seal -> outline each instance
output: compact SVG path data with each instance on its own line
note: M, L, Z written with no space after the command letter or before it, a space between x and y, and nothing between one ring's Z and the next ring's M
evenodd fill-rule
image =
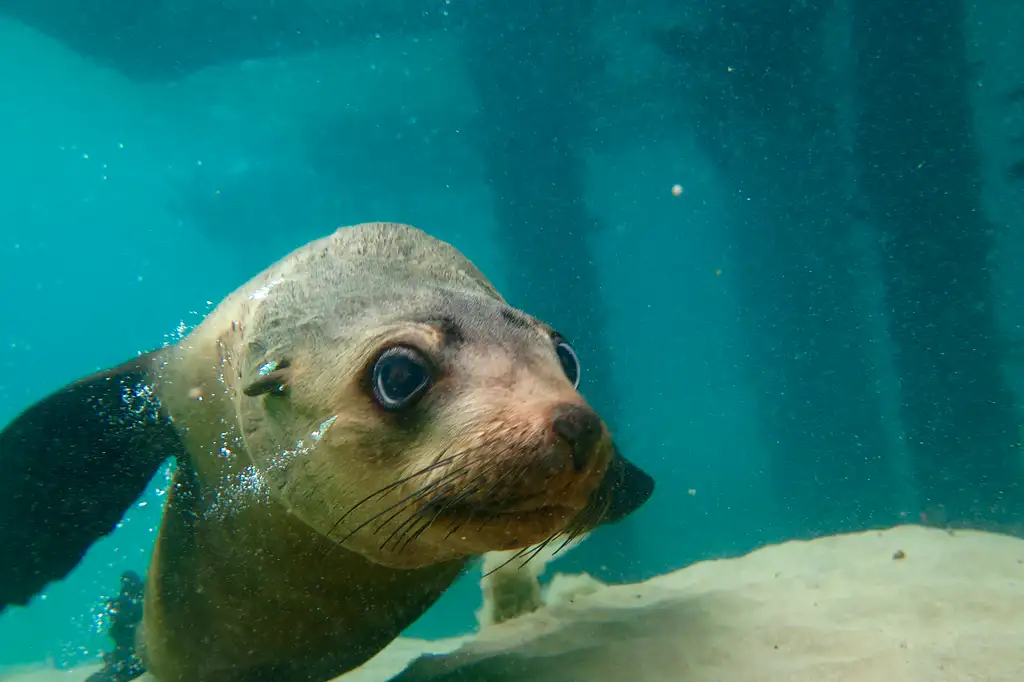
M110 532L167 460L175 470L146 581L137 654L159 682L280 682L329 680L367 661L431 606L475 556L567 541L632 513L653 493L653 479L618 453L607 426L579 393L580 363L569 342L552 328L506 303L491 283L454 247L410 226L372 222L346 228L297 249L224 299L194 330L178 342L68 385L31 406L0 433L0 607L25 604L49 583L67 576L94 541Z

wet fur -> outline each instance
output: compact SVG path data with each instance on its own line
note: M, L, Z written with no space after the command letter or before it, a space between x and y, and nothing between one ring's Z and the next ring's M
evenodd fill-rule
M277 682L330 679L366 661L424 612L456 578L469 558L489 551L548 546L632 511L650 495L649 479L618 455L606 429L583 469L574 471L568 453L550 429L552 411L563 405L586 405L561 370L547 326L509 307L482 274L454 248L406 225L368 224L340 230L293 252L229 296L183 341L135 360L132 371L151 389L161 416L174 427L177 468L147 581L140 654L159 682ZM438 382L415 409L399 414L382 412L367 392L366 379L379 348L398 340L423 348L438 366ZM24 437L4 449L27 453L35 443Z

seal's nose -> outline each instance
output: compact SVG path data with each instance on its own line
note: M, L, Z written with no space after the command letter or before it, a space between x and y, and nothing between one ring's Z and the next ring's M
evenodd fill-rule
M578 405L567 405L557 409L553 421L553 429L556 435L571 446L573 464L575 471L582 471L587 464L603 432L603 425L597 414L589 407Z

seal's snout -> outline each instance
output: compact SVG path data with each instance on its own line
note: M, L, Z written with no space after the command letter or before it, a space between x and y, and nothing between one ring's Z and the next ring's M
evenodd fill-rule
M603 436L603 425L601 420L594 410L587 406L579 405L567 405L556 409L552 422L552 427L557 437L569 446L574 470L578 472L583 471L592 459Z

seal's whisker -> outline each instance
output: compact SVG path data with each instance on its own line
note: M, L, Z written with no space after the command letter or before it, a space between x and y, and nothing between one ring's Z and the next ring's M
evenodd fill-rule
M401 552L412 542L430 527L444 511L456 505L463 500L484 488L476 481L485 482L488 474L497 466L492 463L486 466L474 477L465 483L465 487L458 495L449 499L437 509L431 517L414 532L409 535L399 548L399 543L412 526L406 527L405 522L391 535L401 532L395 544L395 551ZM428 508L436 502L445 498L456 487L452 485L446 490L440 492L431 497L423 507ZM446 541L460 525L455 525L445 537ZM415 515L410 519L417 519Z
M423 521L417 530L409 535L401 545L395 548L396 553L399 553L403 551L417 538L426 530L431 526L436 519L437 515L421 520Z
M489 571L481 576L482 579L488 577L522 556L532 548L530 547L525 547L516 552L504 562L490 571Z
M497 467L496 463L504 452L499 452L497 456L483 466L479 472L472 478L461 483L465 486L456 496L448 497L450 493L456 489L454 485L449 489L432 497L425 504L429 506L448 498L438 511L443 512L458 504L468 497L484 489L488 476ZM490 484L491 489L501 480L504 474ZM472 463L467 463L467 468Z
M476 485L472 485L473 481L472 480L468 482L466 489L464 489L457 495L448 499L438 510L439 514L447 510L458 505L467 498L483 489L482 486Z
M437 509L428 523L414 533L403 545L399 552L426 530L446 510L457 505L463 500L483 489L482 485L474 485L474 481L482 481L494 466L487 467L475 477L466 483L466 487L456 496L449 499ZM449 539L456 530L461 527L461 523L456 522L446 535L445 540ZM449 490L444 493L440 493L427 502L426 506L444 498Z
M585 532L585 527L581 525L576 525L569 530L566 534L566 538L553 553L552 556L556 555L562 551L574 540Z
M482 488L476 487L470 487L454 498L448 501L439 511L443 511L458 504L463 500L479 491ZM452 526L446 535L444 540L447 540L464 525L466 521L472 520L473 512L471 511L467 520L454 519ZM482 474L477 478L483 478Z
M408 545L414 541L426 530L436 521L438 515L436 515L429 519L423 526L410 536L406 542L398 551L403 551Z
M487 475L495 468L496 464L490 463L484 467L477 475L465 482L465 488L457 495L447 500L441 507L439 511L442 512L458 504L471 495L483 489L482 483L486 482ZM428 504L435 502L439 499L443 499L443 495L428 501ZM496 480L500 481L501 477Z
M584 510L589 514L584 517L585 522L591 527L595 527L601 523L611 506L612 499L608 494L600 497L595 501L591 501Z
M506 470L493 481L490 486L492 490L496 488L500 482L510 474L510 470ZM470 491L465 494L460 496L448 504L453 505L477 491ZM465 521L470 523L480 511L471 509ZM494 517L485 515L478 530L483 528L486 523ZM493 466L482 472L479 477L485 476ZM454 533L455 529L454 527L445 538L449 537Z
M608 506L606 502L600 510L594 505L588 505L577 517L568 530L553 535L537 545L520 549L500 565L482 575L482 578L486 578L516 560L529 553L529 555L518 568L521 569L542 552L546 546L561 535L565 534L566 538L551 556L559 553L574 540L587 531L605 512Z
M454 520L451 528L445 537L446 542L455 532L462 528L463 522L458 520Z
M340 545L349 539L356 533L372 523L388 512L399 506L404 507L415 501L418 495L423 495L428 493L434 488L442 484L448 479L463 474L469 467L464 467L453 472L450 472L437 481L429 484L406 496L367 519L361 523L335 543L335 546ZM330 553L330 549L325 555Z
M439 460L374 492L360 500L346 511L331 527L323 536L322 541L325 541L336 528L352 513L358 508L376 497L383 496L392 490L417 477L430 472L448 464L455 460L459 455L455 455L450 457L446 457Z
M393 504L381 512L381 514L386 513L388 510L398 508L392 515L383 521L374 529L374 533L378 533L389 523L405 510L411 503L416 501L432 492L437 488L447 483L449 487L454 485L453 481L457 480L460 475L465 474L468 470L469 466L450 472L440 479L422 487ZM435 497L444 493L435 493ZM429 504L431 500L429 498L425 504Z
M577 538L586 533L600 523L610 504L610 500L599 500L600 505L596 504L592 502L583 509L566 532L567 538L551 556L556 555Z
M389 542L397 535L398 539L395 544L397 550L397 544L408 530L410 525L414 525L417 520L423 519L425 515L422 514L423 509L429 509L432 502L437 499L443 499L446 492L441 491L437 493L429 499L425 503L420 511L411 515L395 528L380 546L380 549L384 549ZM381 524L375 532L379 532L389 522L394 519L401 510L394 514L385 522ZM431 522L437 518L444 510L447 506L443 506L433 514ZM473 488L469 494L479 489ZM419 530L416 535L418 536L423 530ZM448 486L451 488L455 486Z
M335 543L334 546L342 544L359 531L394 509L392 515L374 529L374 534L381 532L383 528L412 504L447 483L452 483L469 471L474 462L472 458L480 448L473 448L442 459L400 480L369 496L347 511L339 521L332 526L332 530L361 504L377 495L392 491L398 486L426 472L435 470L440 466L449 464L457 459L470 458L463 466L446 473L437 480L425 485L385 508L364 521ZM495 467L490 463L476 478L483 476ZM328 556L333 549L331 546L323 556Z
M461 458L471 457L483 447L479 446L462 451L450 456L444 456L455 446L450 446L442 452L441 457L429 465L413 473L403 477L379 490L367 496L348 509L339 520L335 522L325 535L326 539L345 519L359 507L374 498L382 496L413 479L424 474L432 472L441 467L448 465ZM468 469L473 462L469 461L456 472L450 472L434 483L440 483L454 474Z
M379 547L383 551L391 540L396 538L396 535L400 541L408 527L415 525L418 522L422 520L421 516L416 514L412 514L399 524L384 540ZM396 547L398 543L396 540Z
M445 509L458 504L463 500L478 491L478 489L470 489L448 502L442 509ZM510 472L506 470L493 481L490 486L493 490ZM474 480L484 478L494 468L493 464L483 471L474 479L468 483L472 484ZM446 536L446 539L450 537L461 524L452 528ZM476 513L471 510L466 521L472 521ZM481 527L482 528L488 519L485 519Z
M416 511L392 529L379 546L382 551L390 545L393 551L402 551L433 524L445 511L456 506L464 500L486 488L495 489L504 481L516 481L530 472L527 465L508 467L492 481L488 480L505 456L516 449L511 444L489 452L488 463L470 478L466 477L474 465L479 463L478 454L493 447L494 443L482 443L448 456L452 446L445 450L437 460L417 471L403 477L366 496L351 507L336 521L322 538L322 542L361 506L392 491L417 477L451 465L458 460L463 460L461 466L422 486L364 520L329 547L323 557L328 556L335 546L343 544L357 533L372 524L376 524L372 529L373 534L381 533L413 505L417 504L425 510L430 509L433 513L428 516ZM449 538L466 522L471 522L474 516L482 515L480 529L484 528L489 521L496 517L481 510L470 509L465 521L455 520L445 539ZM524 564L532 559L531 554Z
M525 560L519 566L520 570L524 567L532 560L538 556L557 535L556 533L537 545Z
M462 455L460 454L440 458L434 462L379 489L360 500L346 511L332 526L327 532L324 537L328 536L352 513L361 506L376 497L380 497L415 478L433 471L437 469L450 464Z

